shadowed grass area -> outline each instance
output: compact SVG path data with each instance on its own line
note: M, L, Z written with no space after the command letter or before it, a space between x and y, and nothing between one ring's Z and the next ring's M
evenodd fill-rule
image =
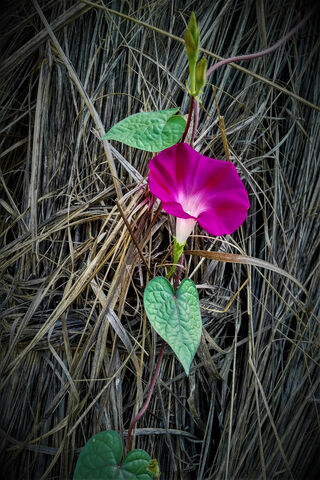
M105 429L115 429L126 440L128 427L147 395L161 343L147 321L142 304L144 287L153 275L165 275L171 267L173 220L154 204L151 210L145 186L151 155L116 142L99 142L105 130L132 113L180 107L182 115L188 113L187 64L182 38L190 13L195 10L209 66L219 58L258 51L272 45L302 19L308 9L304 2L222 1L92 2L18 0L2 12L0 81L1 97L0 125L1 321L0 447L3 476L9 479L71 479L80 449L93 434ZM147 412L137 425L135 445L159 460L163 480L317 479L319 439L319 264L319 10L295 36L269 57L219 69L210 77L203 94L195 148L211 158L229 159L235 164L249 192L251 206L246 223L232 236L215 238L198 229L188 241L182 277L189 277L198 285L204 333L188 379L169 347L165 349L160 376ZM245 260L244 256L257 257L256 261Z

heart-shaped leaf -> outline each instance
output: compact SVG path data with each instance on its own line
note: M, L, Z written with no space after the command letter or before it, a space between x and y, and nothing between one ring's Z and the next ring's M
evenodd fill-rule
M86 444L83 448L78 459L74 475L73 480L152 480L153 476L147 469L151 459L149 455L143 450L134 450L128 453L128 454L121 463L122 453L122 442L117 432L111 430L101 432L93 436Z
M198 294L195 284L189 279L184 279L181 283L175 295L173 288L169 281L163 277L156 277L148 283L144 293L144 304L149 321L157 332L171 347L184 367L186 373L189 374L190 366L200 342L202 326Z
M155 112L145 112L134 114L126 118L115 125L101 138L111 140L116 140L133 147L143 150L153 152L158 152L173 145L179 141L183 134L187 122L180 116L175 115L180 108L174 108Z

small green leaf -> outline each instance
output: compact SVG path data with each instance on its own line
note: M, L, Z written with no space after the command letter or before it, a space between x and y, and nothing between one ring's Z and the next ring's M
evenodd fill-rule
M101 432L93 436L86 444L83 448L78 459L74 475L73 480L152 480L152 474L147 469L151 459L149 455L143 450L134 450L129 453L121 463L122 451L122 443L118 434L113 430Z
M200 342L202 326L198 294L195 284L189 279L184 279L181 283L175 295L173 288L169 281L163 277L156 277L148 283L144 293L144 304L146 312L150 322L156 331L172 348L188 376L190 366Z
M161 474L158 462L157 463L157 459L152 459L148 465L147 468L153 475L156 479L157 480L159 479Z
M137 450L130 451L123 461L121 470L122 470L124 480L125 479L131 479L135 478L141 480L148 480L153 477L151 473L146 469L150 462L150 457L144 450L136 449ZM129 474L134 474L134 477Z
M183 117L175 115L180 108L171 109L154 112L147 112L139 113L129 116L112 127L102 138L103 139L119 141L127 145L143 150L153 152L158 152L173 145L179 141L182 136L185 129L186 123Z

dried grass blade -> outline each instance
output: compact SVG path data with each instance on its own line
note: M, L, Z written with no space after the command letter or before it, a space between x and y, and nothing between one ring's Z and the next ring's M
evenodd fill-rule
M190 255L204 257L208 259L222 262L238 264L251 265L258 267L267 269L284 276L292 281L308 296L308 293L304 286L293 276L284 270L270 263L260 259L253 257L236 254L227 253L223 252L216 252L201 250L187 250L183 253L186 255Z
M267 399L264 392L263 387L261 383L256 370L253 364L251 357L249 357L248 361L256 380L257 384L265 406L270 423L272 427L278 446L285 464L287 472L291 480L294 480L289 463L286 456L282 446L282 444L278 434L277 429L272 416L268 403Z
M320 106L317 105L303 98L291 91L279 85L273 81L251 71L235 63L231 63L228 65L262 82L288 96L302 103L315 110L320 111ZM128 20L136 23L146 28L150 29L178 42L184 44L184 39L164 30L130 16L114 10L108 8L87 0L80 0L84 3L91 6L91 7L103 9L109 13L119 16ZM199 51L220 61L224 60L225 58L208 50L200 47Z
M65 54L52 29L46 19L37 1L38 0L32 0L37 11L51 39L67 69L71 78L78 90L89 111L91 116L95 122L97 130L99 131L100 137L104 136L105 130L100 118L94 106L92 101L83 86L75 70L67 56ZM122 198L122 193L120 183L110 148L109 143L104 139L103 145L110 171L118 198Z
M19 65L22 62L30 55L39 48L40 45L45 42L48 37L48 33L46 29L44 29L34 36L31 40L27 42L18 50L15 53L5 60L4 60L0 66L0 76L8 73L12 69ZM52 22L51 26L53 30L57 30L62 28L75 19L87 12L92 7L83 5L81 4L74 5L63 14Z

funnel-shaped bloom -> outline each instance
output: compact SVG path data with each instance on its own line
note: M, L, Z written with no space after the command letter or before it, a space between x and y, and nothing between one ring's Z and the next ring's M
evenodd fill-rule
M218 236L232 233L243 223L247 216L247 211L250 206L247 192L233 164L229 162L208 158L195 151L192 147L185 143L180 143L162 151L149 162L149 187L151 192L162 201L163 209L168 213L177 217L177 223L176 238L179 244L184 244L197 221L204 230L213 235Z

